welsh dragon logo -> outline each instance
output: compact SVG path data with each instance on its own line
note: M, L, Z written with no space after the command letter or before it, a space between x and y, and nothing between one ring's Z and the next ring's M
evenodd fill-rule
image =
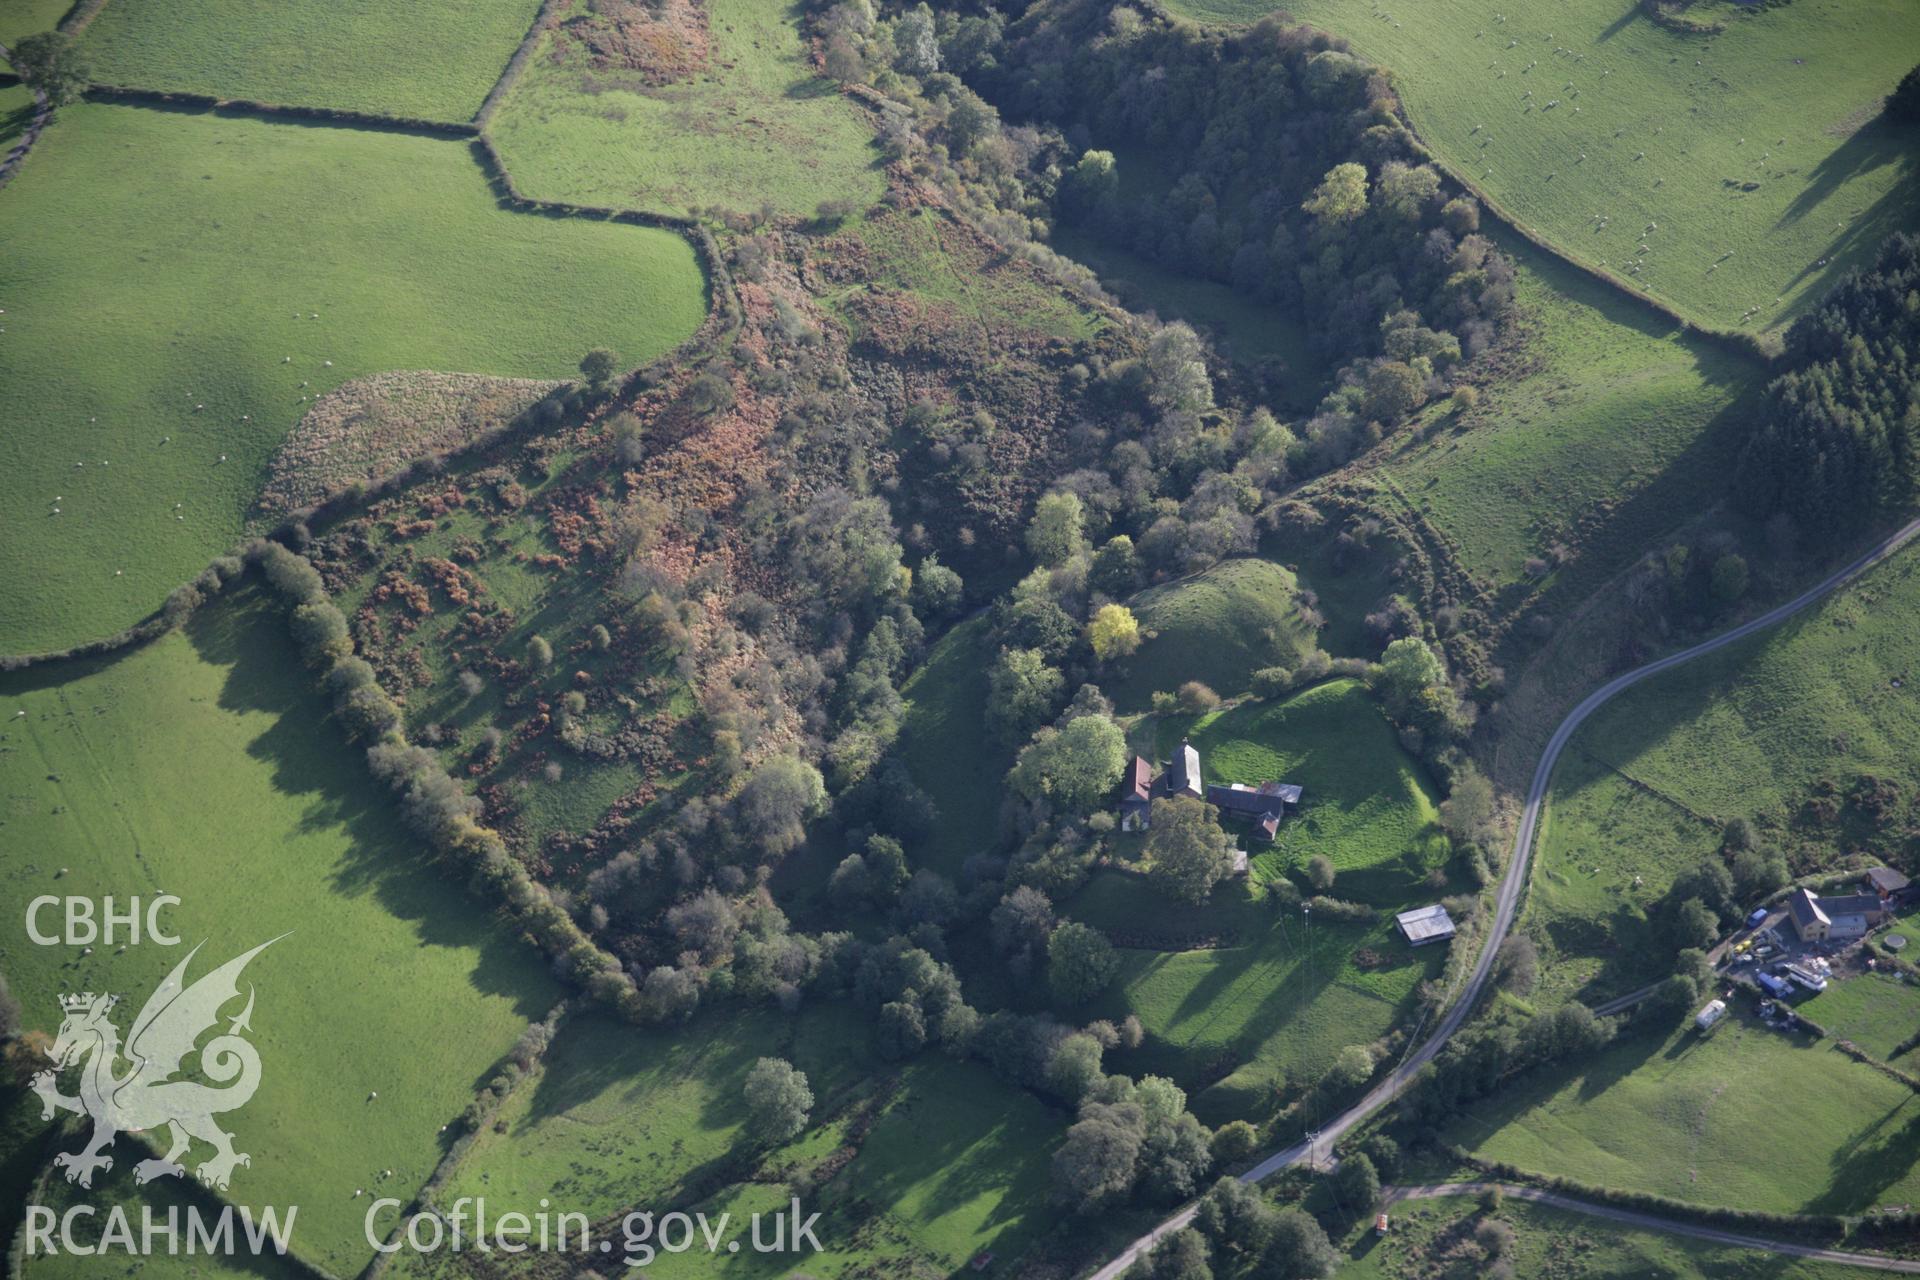
M220 1010L239 996L238 979L246 965L277 938L244 953L187 986L184 974L200 947L196 946L152 993L133 1022L122 1050L119 1032L109 1017L120 997L88 993L61 997L65 1016L49 1056L57 1065L34 1076L32 1086L43 1102L43 1119L52 1119L57 1109L91 1117L95 1128L84 1150L54 1156L69 1181L90 1188L94 1171L112 1168L111 1156L104 1154L119 1133L170 1128L170 1147L164 1156L142 1160L135 1168L136 1181L143 1184L159 1177L184 1175L182 1160L194 1138L214 1146L214 1154L194 1170L203 1183L224 1190L236 1166L251 1164L249 1155L234 1151L231 1137L214 1120L215 1115L240 1108L253 1096L261 1079L258 1052L240 1033L249 1030L254 1001L250 985L244 1009L198 1052L199 1074L225 1088L174 1077L202 1034L220 1021ZM55 1073L83 1062L77 1098L60 1094Z

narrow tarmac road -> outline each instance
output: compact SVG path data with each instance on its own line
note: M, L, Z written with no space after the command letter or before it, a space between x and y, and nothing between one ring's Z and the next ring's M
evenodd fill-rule
M1386 1188L1382 1199L1389 1204L1403 1201L1477 1195L1496 1185L1508 1198L1521 1199L1638 1228L1726 1245L1809 1259L1904 1274L1920 1275L1920 1261L1839 1251L1757 1237L1581 1200L1548 1190L1508 1183L1467 1182L1448 1184L1429 1184Z
M1792 599L1728 631L1613 678L1588 695L1564 718L1547 744L1533 774L1512 851L1499 891L1494 919L1464 991L1428 1039L1353 1106L1306 1139L1268 1155L1240 1177L1251 1184L1304 1160L1318 1163L1337 1141L1400 1093L1458 1030L1480 997L1490 977L1497 950L1511 928L1527 881L1533 846L1553 770L1572 736L1599 708L1628 689L1652 677L1772 627L1812 605L1899 551L1920 532L1920 520L1910 521L1856 559ZM1116 1280L1146 1249L1191 1222L1195 1206L1188 1205L1135 1241L1110 1262L1091 1274L1087 1280Z

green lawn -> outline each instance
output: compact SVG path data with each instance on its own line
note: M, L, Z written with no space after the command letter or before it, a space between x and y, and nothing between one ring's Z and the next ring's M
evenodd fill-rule
M11 44L21 37L53 29L73 6L73 0L0 0L0 43Z
M1510 1198L1496 1216L1514 1229L1514 1273L1532 1280L1812 1280L1853 1280L1862 1274L1857 1268L1802 1260L1769 1252L1730 1247L1659 1232L1648 1231ZM1470 1195L1435 1200L1404 1202L1391 1209L1392 1232L1381 1239L1368 1222L1343 1242L1343 1260L1335 1280L1476 1280L1484 1274L1481 1256L1458 1249L1485 1216Z
M706 310L701 274L690 244L666 230L519 214L499 208L466 143L402 135L100 105L67 107L0 202L0 411L12 425L1 444L0 653L56 649L128 626L232 543L263 480L268 459L312 397L357 376L394 368L566 377L586 348L605 344L631 366L671 348L697 328Z
M1294 781L1305 786L1305 812L1284 824L1278 844L1254 857L1254 884L1230 880L1203 909L1173 904L1142 878L1118 871L1101 873L1063 910L1102 929L1123 945L1121 975L1095 1011L1101 1016L1139 1015L1149 1039L1127 1068L1168 1073L1197 1089L1195 1112L1212 1123L1263 1110L1283 1083L1311 1084L1346 1045L1370 1043L1406 1017L1417 983L1440 972L1446 949L1411 950L1393 931L1390 913L1439 897L1422 882L1439 855L1431 842L1435 797L1361 684L1335 680L1276 704L1251 703L1202 719L1189 730L1208 782ZM1339 868L1333 896L1373 903L1383 916L1373 925L1314 923L1310 939L1299 912L1277 913L1260 884L1317 853L1325 853ZM1162 726L1162 755L1173 747L1184 725ZM1219 945L1178 950L1205 935Z
M184 8L164 0L111 0L87 29L84 41L99 81L109 84L444 121L466 121L476 113L540 10L538 0L274 0L199 0Z
M1129 602L1144 632L1154 633L1103 687L1122 711L1145 710L1154 692L1171 692L1187 681L1199 680L1227 698L1247 691L1252 672L1266 666L1295 666L1303 653L1314 647L1316 636L1303 620L1295 600L1295 575L1275 563L1258 559L1236 559L1221 563L1198 574L1146 590Z
M1883 1062L1892 1058L1895 1050L1920 1031L1920 989L1897 973L1875 972L1831 982L1827 990L1799 1005L1797 1010L1838 1038L1848 1039ZM1903 1068L1912 1062L1910 1054L1901 1061Z
M1541 968L1547 991L1598 1000L1658 977L1666 960L1651 944L1643 913L1680 871L1719 847L1719 824L1738 816L1758 821L1764 841L1786 848L1803 869L1853 848L1898 857L1901 843L1893 830L1847 805L1834 823L1807 824L1804 807L1824 780L1844 795L1863 774L1885 778L1909 795L1920 778L1920 685L1920 641L1909 622L1920 605L1920 559L1899 555L1824 604L1776 628L1642 684L1608 704L1576 735L1555 776L1523 927L1549 948L1554 962Z
M1100 277L1101 283L1133 311L1154 311L1164 321L1181 320L1208 334L1225 357L1256 368L1276 361L1284 371L1277 411L1310 411L1318 397L1324 372L1308 349L1306 329L1297 316L1277 306L1259 303L1234 292L1230 286L1177 272L1086 234L1064 231L1055 233L1051 245L1060 252L1083 263Z
M1478 408L1465 415L1432 414L1441 424L1423 439L1410 438L1383 469L1404 499L1416 507L1449 539L1465 569L1499 589L1528 581L1528 560L1564 552L1562 567L1542 583L1543 605L1582 600L1667 531L1718 500L1756 407L1752 394L1765 375L1758 364L1682 334L1651 311L1510 235L1501 241L1517 262L1518 353L1485 388Z
M1777 326L1812 303L1848 268L1865 262L1888 232L1920 222L1912 143L1875 118L1880 100L1912 65L1920 45L1920 8L1904 0L1805 0L1742 11L1727 3L1695 6L1727 23L1723 34L1706 38L1667 31L1618 0L1568 0L1548 6L1509 6L1501 0L1451 0L1443 4L1397 4L1387 0L1295 0L1283 7L1298 19L1348 37L1359 53L1389 68L1416 130L1442 159L1572 256L1620 275L1703 323L1722 328ZM1172 0L1171 9L1200 21L1247 22L1278 7L1265 0Z
M795 21L784 0L715 0L707 6L713 47L708 64L685 81L650 88L633 76L590 70L576 50L555 56L555 35L544 36L530 64L491 122L490 132L523 192L533 198L684 213L692 206L752 210L767 204L782 212L811 214L822 200L847 199L863 205L877 201L885 187L870 126L858 108L809 67Z
M355 1273L369 1257L352 1193L393 1169L384 1187L404 1197L423 1182L443 1153L442 1133L528 1021L540 1018L560 994L538 958L457 885L427 864L307 686L278 612L251 596L202 609L185 630L113 661L17 674L0 680L5 723L0 748L0 869L9 902L45 893L91 897L172 894L183 900L167 920L186 945L107 948L9 946L6 973L32 1027L55 1029L61 991L149 991L193 944L206 943L191 972L194 976L269 938L288 933L252 963L245 977L259 993L251 1027L265 1069L257 1097L226 1120L254 1162L236 1173L231 1190L242 1203L300 1204L297 1248L335 1274Z
M1478 1155L1536 1172L1708 1204L1781 1212L1857 1213L1879 1204L1910 1204L1920 1193L1920 1098L1904 1085L1849 1059L1828 1044L1772 1030L1738 1013L1704 1038L1689 1027L1664 1041L1648 1036L1631 1037L1585 1062L1533 1072L1442 1132Z

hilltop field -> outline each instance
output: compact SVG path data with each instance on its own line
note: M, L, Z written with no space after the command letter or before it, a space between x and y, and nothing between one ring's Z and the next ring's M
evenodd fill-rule
M0 653L46 652L111 633L140 619L239 535L276 447L318 395L354 377L385 370L440 370L555 378L569 376L587 348L608 346L630 367L669 350L695 330L707 310L701 272L690 243L668 230L523 214L500 208L466 143L394 133L265 122L244 117L87 104L66 108L0 201L0 295L6 310L0 356L0 408L14 425L0 447ZM71 359L76 349L92 353L83 371Z
M705 6L669 5L658 18L638 19L635 6L607 6L613 17L585 26L586 0L564 0L523 74L494 115L491 132L520 189L530 197L683 214L695 206L810 214L824 201L844 201L857 208L877 201L884 190L879 154L860 109L812 71L803 44L782 0L714 0Z
M172 894L182 900L167 918L182 947L8 947L7 977L31 1028L57 1030L61 992L122 989L138 1001L194 946L205 943L189 974L195 976L266 940L279 937L246 971L259 996L252 1024L264 1069L259 1094L229 1123L254 1164L237 1172L231 1190L242 1202L302 1205L296 1239L302 1256L336 1273L354 1273L370 1258L352 1191L382 1182L406 1197L434 1170L453 1122L528 1022L541 1019L562 994L537 957L421 856L309 690L278 611L248 595L202 610L187 628L113 663L0 677L7 715L0 747L0 878L14 903L45 892L93 897Z
M1615 0L1570 0L1547 7L1510 7L1495 0L1396 5L1390 0L1298 0L1283 7L1295 18L1349 38L1357 52L1386 66L1420 136L1453 170L1564 252L1660 299L1702 326L1763 330L1782 328L1853 267L1865 264L1889 232L1920 226L1920 201L1910 152L1895 127L1877 118L1880 101L1912 65L1920 40L1920 10L1902 0L1809 0L1749 7L1712 0L1686 8L1685 17L1721 28L1709 35L1676 31ZM1172 11L1200 22L1250 23L1277 8L1262 0L1169 0Z

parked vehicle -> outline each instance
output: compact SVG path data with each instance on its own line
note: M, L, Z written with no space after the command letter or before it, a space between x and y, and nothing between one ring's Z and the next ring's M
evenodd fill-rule
M1755 909L1746 919L1746 928L1755 929L1764 923L1770 913L1769 908L1763 906Z
M1727 1007L1723 1000L1713 999L1697 1013L1694 1021L1696 1028L1703 1032L1709 1030L1726 1015Z
M1792 987L1789 982L1773 974L1764 972L1756 973L1755 978L1761 987L1774 997L1783 999L1791 993Z
M1799 965L1789 965L1786 969L1787 976L1795 983L1814 993L1824 991L1827 985L1827 979L1812 971Z

